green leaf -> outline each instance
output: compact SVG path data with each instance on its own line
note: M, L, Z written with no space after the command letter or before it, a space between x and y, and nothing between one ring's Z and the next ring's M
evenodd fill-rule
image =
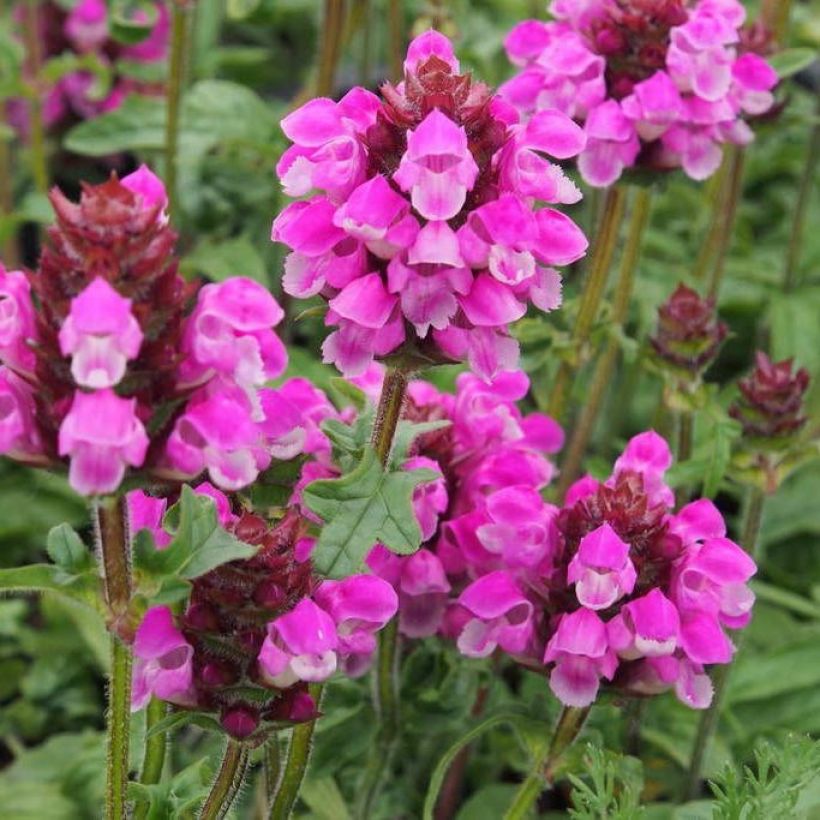
M185 579L190 580L200 576L226 562L253 557L258 548L238 540L219 525L214 501L206 496L197 494L186 484L182 489L179 502L166 513L163 525L173 536L171 543L163 550L157 550L146 530L139 533L135 543L134 558L135 569L149 578L163 580Z
M312 482L303 490L303 497L309 508L325 521L312 557L314 564L319 572L331 577L344 577L360 570L365 556L377 541L399 554L412 554L421 544L421 531L413 510L411 493L418 484L435 478L436 474L429 470L403 471L386 471L379 462L373 448L368 446L359 465L351 472L338 479L325 479Z
M333 776L326 776L318 778L307 778L303 783L299 796L308 806L317 820L350 820L350 814L343 796Z
M523 717L520 713L512 712L502 712L487 717L469 730L450 746L437 764L431 775L423 809L423 820L432 820L440 791L450 766L462 748L490 730L502 725L515 727L522 721Z
M251 15L257 9L260 4L261 0L228 0L226 5L228 17L233 20L242 20Z
M359 412L363 411L368 405L368 400L366 394L359 388L345 379L338 377L333 377L330 382L330 391L337 400L337 406L346 406L351 405Z
M780 51L773 54L767 58L769 63L774 69L781 80L794 75L811 65L817 58L817 51L813 48L791 48Z
M127 15L128 9L123 7L129 5L122 2L112 2L109 14L109 32L112 38L123 45L135 45L144 41L150 36L158 18L158 9L155 3L142 1L137 4L142 14L139 18L133 14Z
M68 524L64 523L51 529L47 537L46 549L49 556L54 563L69 574L76 575L94 568L95 562L92 554L76 532Z
M221 282L231 277L244 276L267 286L268 278L265 264L258 250L245 235L220 242L206 239L197 244L193 251L185 257L181 264L183 272L203 274L213 281Z
M194 725L207 730L221 733L223 731L219 723L210 715L203 712L181 710L173 712L151 727L145 735L146 739L178 729L184 726Z
M422 435L448 427L453 423L449 420L443 419L441 420L419 423L400 421L395 434L393 448L391 455L391 461L397 470L407 458L409 450L415 439Z
M49 564L31 564L14 568L0 569L0 590L11 592L51 592L96 608L99 581L94 573L69 576L61 567Z
M206 80L196 84L185 94L180 118L179 153L185 161L194 162L210 149L223 142L234 140L265 146L272 138L275 121L270 108L251 90L241 85L219 80ZM92 156L102 156L125 151L163 151L165 136L165 101L160 98L131 95L116 110L79 124L66 135L64 145L71 152Z

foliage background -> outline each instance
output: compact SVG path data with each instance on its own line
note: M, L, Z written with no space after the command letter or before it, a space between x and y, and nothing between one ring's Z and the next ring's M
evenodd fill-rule
M316 0L200 0L196 6L194 40L181 130L181 249L183 272L218 280L234 274L251 275L279 294L282 249L268 242L270 221L283 202L272 170L284 144L277 122L309 84L320 21ZM820 464L814 459L793 474L765 510L755 616L736 665L707 774L754 761L754 746L764 739L798 752L767 752L798 785L789 812L784 782L759 792L755 817L820 817L820 766L816 746L797 744L788 733L820 734ZM102 627L82 610L55 598L0 598L0 805L5 818L89 818L97 816L102 794L104 679L107 639ZM816 382L808 398L812 427L820 433L820 230L820 193L816 184L809 201L798 288L787 295L782 290L784 255L811 127L817 123L816 95L820 78L816 65L784 90L789 103L781 117L763 125L747 157L745 183L719 309L733 333L708 377L714 393L696 431L695 462L705 467L722 453L732 431L721 412L759 345L808 368ZM458 820L499 818L527 765L526 745L539 741L557 711L543 680L515 669L493 670L490 661L468 661L431 639L408 649L403 668L403 745L379 814L385 817L418 817L433 767L449 747L482 719L471 714L479 688L486 699L483 716L509 713L515 731L500 721L475 744L465 771L466 795ZM622 359L586 467L603 474L627 437L655 422L661 383L641 365L656 308L689 273L708 224L713 184L698 185L676 174L656 193ZM357 773L372 741L375 723L366 682L341 681L330 686L299 815L324 820L344 820L353 802ZM77 127L51 146L55 182L75 193L79 179L102 180L112 154L125 169L138 159L161 163L164 101L134 99L110 115ZM0 567L16 566L42 559L47 530L64 520L87 534L86 511L61 478L0 462ZM732 817L731 789L755 789L728 781L719 809L705 800L676 808L665 802L679 790L698 716L667 695L650 702L642 727L643 797L650 818ZM457 39L462 63L493 84L510 75L500 44L510 25L541 7L523 0L454 1L444 30ZM609 786L576 784L575 804L582 817L637 817L632 799L640 790L640 764L579 746L586 770L616 778L611 804L602 809ZM548 318L532 316L519 326L536 406L548 397L556 351L572 318L578 271L567 279L565 310ZM176 735L170 765L179 774L157 799L171 817L208 782L220 745L214 738L193 727ZM352 26L338 74L339 90L360 82L366 69L371 84L387 74L385 2L373 0L360 11L370 19L370 60L364 59L361 27ZM331 374L315 357L323 333L319 318L305 318L288 325L292 371L326 384ZM32 190L21 148L13 185L19 212L0 223L1 235L48 220L49 209ZM598 748L621 749L626 725L621 704L612 701L596 708L586 738ZM818 47L820 16L810 2L794 7L793 45ZM739 489L724 477L717 492L718 503L735 522L741 503ZM406 26L424 28L424 16L437 9L419 1L406 3ZM596 197L574 208L583 225L592 229ZM252 818L257 794L249 788L235 814ZM135 717L133 747L139 755L142 716ZM434 377L447 384L455 373L447 368ZM25 245L32 263L35 245Z

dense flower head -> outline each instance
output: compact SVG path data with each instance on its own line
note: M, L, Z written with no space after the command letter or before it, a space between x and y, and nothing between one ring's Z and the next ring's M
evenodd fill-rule
M458 419L450 427L422 437L416 446L429 458L438 459L450 493L447 511L440 516L437 536L426 543L423 558L399 558L377 548L368 559L372 569L393 584L399 594L401 631L413 638L437 633L455 642L463 655L483 658L499 650L530 669L546 674L553 693L566 705L582 707L594 702L603 682L621 692L641 697L673 688L681 701L694 708L707 707L713 690L705 666L730 662L734 649L724 630L744 628L750 618L754 596L746 583L756 570L753 560L727 536L724 520L712 502L701 498L675 511L675 494L663 479L673 459L665 441L652 431L633 437L605 482L587 476L571 486L561 509L543 501L538 491L546 482L521 469L514 478L504 469L476 488L470 474L483 472L482 445L463 452ZM499 405L511 414L495 430L509 455L527 440L534 456L545 444L545 417L521 416L510 402ZM450 419L469 385L461 383L454 402L441 402L429 385L417 384L408 415L419 418L419 409L436 404ZM491 425L504 414L482 415ZM493 450L493 435L484 446Z
M805 368L794 369L792 359L774 363L765 352L757 351L755 365L751 373L737 382L741 395L730 409L730 414L740 422L746 436L760 438L774 438L793 434L801 429L807 421L803 407L803 397L809 385L809 374Z
M239 510L231 499L207 483L196 488L196 492L213 499L221 526L241 540L259 548L252 558L228 562L194 580L183 614L177 616L166 606L153 606L145 614L135 635L132 708L141 709L152 695L183 708L213 714L227 734L242 740L261 743L274 728L315 718L318 710L307 690L308 682L325 681L339 669L355 677L368 669L376 646L375 634L395 615L399 601L389 583L371 575L353 575L341 581L321 581L299 546L307 531L308 522L293 509L272 525L249 510ZM127 496L132 527L151 531L159 550L169 543L161 523L166 501L135 492Z
M667 365L692 377L697 376L707 369L713 362L723 341L728 333L728 326L717 319L715 299L711 297L702 298L698 293L680 283L671 296L658 310L658 321L656 330L649 340L657 356Z
M655 170L680 167L692 178L700 180L712 175L721 161L721 143L747 144L754 138L746 118L762 115L772 107L777 75L764 58L741 37L746 11L738 0L555 0L549 5L554 21L527 20L514 27L505 43L509 57L522 71L498 90L501 95L527 117L548 107L562 110L584 126L588 141L577 162L583 178L593 186L608 186L617 180L626 168L638 166Z
M55 189L50 194L56 217L37 268L29 272L0 270L0 454L31 463L55 466L64 458L70 461L69 481L84 496L116 491L129 469L143 469L159 477L186 480L205 472L221 487L234 491L251 483L274 459L288 459L299 453L306 440L302 411L284 392L263 387L267 380L280 376L287 364L286 351L272 328L284 317L276 300L258 283L240 276L200 288L181 279L173 253L175 236L168 223L166 194L162 181L144 166L132 174L94 186L86 185L77 204Z
M276 168L286 193L297 198L275 219L271 237L292 249L285 262L284 289L300 299L320 294L328 303L327 324L335 328L323 345L324 358L350 377L362 374L373 359L402 354L429 361L468 360L473 370L485 378L516 368L519 347L507 332L508 324L524 315L529 301L545 312L557 308L561 300L561 277L553 266L569 264L586 253L587 239L570 219L553 207L536 208L536 201L553 204L577 202L581 193L546 156L563 159L577 155L586 142L582 130L560 111L544 110L524 124L513 109L460 69L449 40L433 30L415 39L408 50L403 83L383 85L380 97L356 87L337 102L323 98L312 100L282 120L282 128L292 143Z
M161 93L162 83L137 79L136 72L131 76L121 69L128 63L146 66L161 62L167 54L170 30L170 16L167 4L162 0L153 0L135 13L135 21L151 25L149 35L141 42L130 45L122 44L111 38L109 12L105 0L79 0L68 9L64 3L46 2L36 5L43 60L74 54L90 60L89 66L68 71L45 90L42 105L44 122L47 127L58 127L79 120L92 118L118 108L129 93ZM10 102L10 119L21 131L27 128L27 103L16 98ZM90 65L99 66L95 74ZM16 16L22 18L22 7Z

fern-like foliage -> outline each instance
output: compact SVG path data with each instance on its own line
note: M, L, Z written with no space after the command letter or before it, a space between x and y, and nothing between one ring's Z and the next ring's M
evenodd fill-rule
M713 816L715 820L770 820L774 818L792 817L802 791L820 772L820 742L807 737L791 736L781 745L764 742L759 743L755 749L755 766L743 766L742 772L729 764L711 785L716 798Z
M568 775L573 787L571 798L572 806L569 811L570 816L576 820L636 820L645 814L639 803L643 786L643 770L639 760L612 752L589 744L583 754L584 776Z

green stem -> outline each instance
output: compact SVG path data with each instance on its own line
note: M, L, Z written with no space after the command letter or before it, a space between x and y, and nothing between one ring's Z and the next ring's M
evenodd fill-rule
M321 29L321 36L316 87L317 96L332 96L335 86L335 77L338 63L341 53L345 30L345 0L325 0L323 21Z
M4 135L0 133L0 217L5 219L13 213L14 209L11 142ZM4 242L2 249L2 257L5 264L10 270L18 267L18 258L16 236L16 231L12 231ZM0 127L6 125L3 108L0 104Z
M596 364L577 423L573 430L562 467L557 490L557 498L561 499L578 474L618 359L619 345L613 334ZM613 307L612 321L615 329L623 329L628 316L637 265L639 259L643 236L648 220L651 203L651 196L649 188L639 188L635 193L626 242L621 260Z
M100 499L95 508L94 524L102 562L104 587L111 635L111 669L109 685L109 702L107 718L107 765L106 820L119 820L126 816L126 788L129 766L130 696L131 686L131 650L121 639L131 637L131 627L128 616L131 594L130 563L130 539L124 499L113 496Z
M710 706L701 716L692 752L686 785L686 799L695 799L700 793L703 765L710 741L716 730L732 664L727 664L716 667L712 679L714 693ZM758 488L751 488L747 501L740 543L753 558L756 556L760 529L766 495ZM737 641L736 657L741 647L741 642Z
M249 760L249 751L248 747L229 738L226 745L219 771L199 814L200 820L220 820L226 816L240 789Z
M402 0L389 0L388 21L388 39L390 74L390 78L395 81L401 79L403 72L403 56L405 52L404 35L404 5Z
M164 152L165 156L165 184L169 202L169 209L172 220L176 221L178 217L177 181L179 130L182 92L183 88L187 56L189 24L189 5L187 0L173 0L171 14L171 42L169 64L169 76L167 90L165 136Z
M719 232L716 239L715 258L709 279L708 295L717 300L727 257L732 238L737 210L741 193L744 161L744 152L741 146L730 145L727 150L729 154L729 162L725 185L725 192L718 220L719 226Z
M677 461L679 464L689 460L691 458L693 446L693 438L694 416L691 411L686 410L681 412L679 417L678 434Z
M410 374L400 368L390 368L386 373L372 433L371 442L382 465L387 466L395 434L402 412Z
M707 182L704 186L708 205L705 209L707 219L705 236L700 245L697 256L692 268L692 274L695 279L702 280L706 278L709 266L715 257L720 236L721 224L720 215L724 206L726 190L726 180L729 172L730 158L727 151L724 155L719 169Z
M129 742L131 687L131 649L115 635L110 635L111 665L108 694L107 735L107 756L106 801L105 816L106 820L123 820L127 817L126 796L129 768Z
M606 285L608 275L617 241L624 208L624 188L616 185L607 190L601 223L593 244L593 252L589 271L586 277L581 297L578 315L572 332L573 352L575 356L579 356L590 335ZM562 419L568 398L570 383L576 365L565 359L559 366L554 382L548 410L549 414L560 423Z
M149 731L166 717L167 707L165 702L156 698L151 698L145 713L145 730L146 734L144 758L139 782L145 785L151 785L159 783L162 777L167 748L168 737L166 732L157 733L148 738ZM146 803L142 803L134 809L134 820L145 820L151 807Z
M43 92L42 83L42 48L39 27L39 3L29 0L25 4L24 38L28 61L28 68L31 73L32 83L29 102L30 156L32 174L37 191L43 193L47 192L49 180L42 103Z
M795 288L799 281L799 264L803 241L803 236L808 208L811 197L816 188L815 184L818 161L820 157L820 120L813 127L810 133L805 166L801 179L799 191L794 214L786 257L784 273L784 291L789 292ZM817 117L820 118L820 94L818 94L817 107Z
M372 38L371 34L372 16L371 0L361 0L362 10L361 33L362 38L361 43L361 49L359 73L360 84L365 87L369 85L371 74L371 44Z
M273 800L270 813L270 820L288 820L296 803L309 761L316 720L296 725L292 730L285 767L280 778L276 794ZM318 707L321 699L322 691L322 684L311 684L309 690Z
M564 707L560 716L549 745L545 747L545 753L539 756L530 774L521 785L505 815L503 820L521 820L529 814L530 810L546 786L552 784L564 753L578 736L592 707Z
M279 738L277 734L273 734L266 744L264 751L264 777L266 797L267 797L266 805L270 805L274 797L281 773L281 758L279 744Z
M626 735L624 745L624 750L626 754L634 757L640 757L641 737L641 724L643 720L646 704L645 698L633 698L626 708L625 713L627 723L626 728Z
M771 34L775 43L779 46L784 44L790 14L791 4L791 0L763 0L760 11L760 18L764 26Z

